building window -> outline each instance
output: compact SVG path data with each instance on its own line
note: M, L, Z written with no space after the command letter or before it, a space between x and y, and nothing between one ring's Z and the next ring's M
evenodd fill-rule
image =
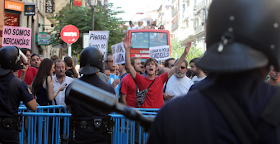
M183 12L185 12L185 4L183 4Z

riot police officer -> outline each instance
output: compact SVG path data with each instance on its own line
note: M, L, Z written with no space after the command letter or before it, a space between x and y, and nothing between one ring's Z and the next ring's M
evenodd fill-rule
M33 111L35 111L37 108L36 102L30 90L25 82L15 76L12 72L20 69L20 51L17 47L11 46L7 46L0 49L0 143L19 143L19 136L18 132L20 131L21 127L21 121L19 121L18 108L20 104L20 101L23 101L27 108Z
M104 113L94 109L92 109L84 105L70 99L66 97L65 102L69 111L72 113L70 125L71 130L70 134L69 143L83 144L102 143L108 143L107 125L108 119L108 113ZM80 67L81 65L80 73L84 75L79 79L92 85L112 93L115 94L114 88L110 85L99 78L97 74L99 71L103 69L102 66L103 57L102 52L98 49L94 47L87 47L81 52L80 57Z
M234 144L246 144L259 143L270 144L280 143L280 130L279 123L280 103L279 99L280 93L279 88L268 84L264 82L266 76L270 65L273 65L278 72L280 69L280 1L276 0L213 0L209 9L209 13L207 22L206 35L207 50L202 58L196 62L197 67L206 70L215 76L207 86L189 92L186 96L175 99L164 106L158 114L150 130L150 134L148 140L148 144L160 143L163 144L176 144L180 143L203 144L229 143Z

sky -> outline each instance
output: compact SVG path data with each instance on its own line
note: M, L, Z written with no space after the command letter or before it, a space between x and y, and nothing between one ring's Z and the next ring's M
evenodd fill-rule
M125 13L118 16L121 17L122 17L122 19L127 21L131 20L132 17L137 13L139 13L151 10L159 9L160 6L163 1L164 0L109 0L109 3L113 3L114 5L114 7L121 7L121 10L124 10Z

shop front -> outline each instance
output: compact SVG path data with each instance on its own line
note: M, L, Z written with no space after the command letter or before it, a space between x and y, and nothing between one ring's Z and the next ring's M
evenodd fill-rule
M21 14L24 10L24 3L23 1L15 0L1 0L0 5L1 5L0 10L0 31L1 35L0 40L0 47L2 47L2 36L3 26L16 26L18 27L22 25L21 23L23 16L22 18Z

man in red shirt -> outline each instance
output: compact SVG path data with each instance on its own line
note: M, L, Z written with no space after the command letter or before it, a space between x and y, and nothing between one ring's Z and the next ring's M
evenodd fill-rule
M18 73L18 77L26 82L26 83L31 90L31 86L33 79L36 75L38 70L36 68L32 67L29 66L31 58L31 53L30 49L21 49L24 54L25 54L28 59L28 64L23 66L23 69L19 70Z
M139 91L141 91L148 88L153 81L155 81L154 82L149 89L144 102L141 107L142 108L160 108L164 105L164 101L162 95L163 95L163 91L162 91L164 83L179 69L186 56L189 51L191 46L190 42L187 43L184 53L182 54L180 58L170 70L170 71L163 74L157 77L156 76L156 71L158 68L158 64L156 60L151 58L147 59L144 64L144 68L146 72L146 77L143 76L137 73L131 65L130 58L130 51L131 43L129 39L129 37L126 37L124 44L125 49L126 49L125 53L125 57L126 67L127 67L132 78L133 78L137 85L139 89Z
M127 74L121 81L120 95L121 101L124 104L128 106L137 108L138 107L136 99L136 85L133 79L130 74ZM134 69L137 73L141 73L142 69L142 67L140 59L136 57L132 57L130 60L132 65Z

